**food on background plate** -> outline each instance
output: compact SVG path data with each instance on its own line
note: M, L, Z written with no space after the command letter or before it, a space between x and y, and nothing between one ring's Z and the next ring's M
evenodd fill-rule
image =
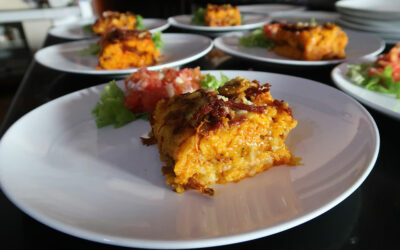
M121 90L112 80L105 88L105 93L101 94L100 101L93 110L93 113L96 117L96 123L99 128L109 125L113 125L117 128L125 125L132 121L142 118L147 118L149 113L153 111L157 102L161 99L196 90L201 87L208 90L214 90L221 86L229 79L221 73L221 80L217 80L214 76L208 75L201 75L200 68L185 68L180 70L176 70L171 68L165 68L161 71L153 71L142 68L135 72L125 79L125 91Z
M263 29L263 35L259 29L253 32L248 36L242 37L239 42L241 46L260 47L268 48L279 55L298 60L304 60L311 61L337 59L342 59L346 57L345 49L348 42L348 38L345 32L337 25L330 23L321 24L309 23L288 23L282 22L278 23L266 24Z
M194 15L192 19L192 24L203 25L212 27L229 26L234 26L241 25L241 15L239 10L237 6L233 6L229 4L217 5L211 4L207 4L207 9L199 8Z
M244 78L238 77L218 88L218 92L200 89L194 92L175 96L168 99L160 99L151 117L152 135L157 142L161 159L167 164L163 169L167 184L171 185L177 193L181 193L189 189L194 189L206 194L213 195L214 191L208 186L219 183L237 182L244 178L253 176L274 166L285 164L295 165L296 161L284 142L290 130L294 128L297 124L287 103L278 100L274 100L269 91L270 84L261 85L256 81L252 82Z
M379 55L375 62L369 62L363 63L356 65L349 65L349 72L348 70L347 75L352 82L369 90L377 92L396 95L396 98L400 99L400 43L395 46L386 54Z
M104 35L99 42L100 52L98 55L99 62L98 69L121 69L153 65L160 59L160 52L152 38L152 34L148 31L113 29Z
M95 23L91 26L94 33L98 35L103 35L111 29L117 28L131 30L142 29L144 28L141 15L135 15L129 12L123 13L118 12L114 11L105 11L102 16L97 19Z

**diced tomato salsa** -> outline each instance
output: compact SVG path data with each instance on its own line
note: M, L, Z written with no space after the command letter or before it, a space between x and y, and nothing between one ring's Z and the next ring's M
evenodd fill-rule
M193 69L187 68L181 70L177 70L170 68L165 68L161 71L150 71L145 68L141 68L137 71L131 74L125 81L126 94L125 95L125 106L132 111L136 113L151 112L155 109L157 102L161 99L170 97L184 93L194 91L200 88L200 82L203 76L201 75L199 67Z
M390 65L392 68L392 76L394 81L400 81L400 44L398 44L390 50L387 54L383 54L379 56L378 57L376 62L379 66L375 67L371 67L368 72L369 75L381 74L385 67Z

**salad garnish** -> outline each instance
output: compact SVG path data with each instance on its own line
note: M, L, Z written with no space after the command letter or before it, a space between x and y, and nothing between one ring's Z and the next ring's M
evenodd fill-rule
M356 65L349 65L347 75L352 82L369 90L382 93L390 94L394 94L398 100L400 97L400 44L398 44L390 50L389 53L380 55L375 62L367 63L363 63Z

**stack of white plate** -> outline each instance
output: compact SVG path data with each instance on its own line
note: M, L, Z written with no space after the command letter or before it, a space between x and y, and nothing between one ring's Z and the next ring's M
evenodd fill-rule
M379 36L389 43L395 43L400 42L400 0L343 0L336 2L336 8L340 15L338 22L341 26L361 31L373 33Z

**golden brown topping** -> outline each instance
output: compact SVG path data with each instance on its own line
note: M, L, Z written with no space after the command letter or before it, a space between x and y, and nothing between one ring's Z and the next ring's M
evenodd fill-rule
M117 28L113 29L109 32L101 39L101 43L103 44L112 43L116 43L120 41L129 40L133 38L140 39L151 39L152 37L151 33L148 31L129 30L121 29L115 29Z

